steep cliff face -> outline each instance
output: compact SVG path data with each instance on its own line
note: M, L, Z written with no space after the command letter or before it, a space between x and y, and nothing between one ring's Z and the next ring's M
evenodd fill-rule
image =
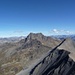
M70 50L73 46L73 49L75 45L74 44L70 39L69 39L62 41L60 44L46 54L42 57L41 58L39 61L37 61L35 65L29 67L31 68L24 70L23 70L19 73L16 75L75 75L75 62L71 56L70 58L71 50ZM71 47L67 48L68 46L68 45L72 47L70 48Z

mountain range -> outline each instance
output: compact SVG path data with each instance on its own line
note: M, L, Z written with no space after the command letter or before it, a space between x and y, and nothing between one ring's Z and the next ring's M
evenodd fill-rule
M12 42L10 43L15 42L21 41L19 40L26 38L23 36L19 37L10 37L0 38L0 44L6 43L9 42L7 43Z
M41 33L31 33L26 37L22 38L21 37L19 41L17 38L17 41L6 42L2 44L0 44L0 75L74 75L75 67L74 69L75 65L74 67L75 61L75 42L70 38L65 38L61 40L62 39L52 37L50 36L46 36Z
M51 36L54 38L61 39L62 40L68 38L70 38L75 41L75 34L71 34L73 35L59 35Z

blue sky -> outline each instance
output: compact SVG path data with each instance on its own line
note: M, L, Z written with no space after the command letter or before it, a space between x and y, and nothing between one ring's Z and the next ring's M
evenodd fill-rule
M0 0L0 37L4 37L19 36L25 36L31 32L37 32L35 33L41 32L46 35L52 35L67 34L74 34L75 32L75 0Z

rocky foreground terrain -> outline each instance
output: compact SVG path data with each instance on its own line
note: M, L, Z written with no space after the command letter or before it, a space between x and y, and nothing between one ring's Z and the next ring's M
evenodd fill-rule
M72 39L68 38L61 40L55 38L44 36L44 35L40 33L34 34L36 33L30 33L26 38L21 40L17 42L9 43L11 42L5 43L0 45L0 75L75 75L75 41L72 41Z

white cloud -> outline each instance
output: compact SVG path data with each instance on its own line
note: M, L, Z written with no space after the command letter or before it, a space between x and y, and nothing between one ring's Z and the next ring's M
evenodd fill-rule
M55 33L59 33L60 32L56 29L51 30Z
M55 34L75 34L73 32L66 30L62 30L54 29L50 32L53 32Z
M70 31L66 31L67 34L72 34L74 33Z

